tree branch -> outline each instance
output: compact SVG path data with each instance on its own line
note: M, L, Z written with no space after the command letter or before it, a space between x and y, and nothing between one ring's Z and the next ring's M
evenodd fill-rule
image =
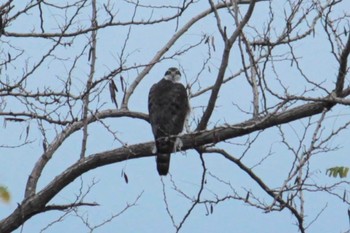
M90 70L87 82L86 83L86 94L84 95L83 102L83 110L82 114L83 122L83 136L81 150L80 158L83 158L85 156L87 144L88 136L88 113L90 101L90 92L95 72L96 59L97 59L96 55L97 43L96 36L97 38L97 31L92 31L91 36L91 44L89 54L90 66ZM96 28L97 24L97 17L96 0L92 0L91 7L92 5L92 13L91 26Z
M349 34L347 42L340 56L340 61L339 59L340 65L338 75L336 83L335 93L338 97L342 91L344 87L344 83L347 72L347 67L348 57L350 53L350 34Z
M55 139L48 145L47 149L44 153L39 159L36 163L28 179L25 192L25 199L35 194L36 190L36 186L42 172L45 166L52 157L54 153L64 141L68 137L75 132L81 129L84 125L83 119L74 123L65 128L61 133L57 135ZM87 117L87 121L89 124L94 122L100 119L103 119L111 117L127 117L136 118L148 121L148 115L142 113L126 111L122 110L106 110Z
M244 17L238 25L236 29L228 40L224 39L225 45L217 78L213 88L208 102L207 107L196 130L198 131L203 130L206 128L215 106L216 101L218 97L219 91L222 84L229 59L232 45L236 40L241 32L243 28L247 23L251 16L253 12L256 0L252 0L246 13ZM218 23L219 31L220 29L220 23ZM216 9L218 7L212 7L212 9ZM216 20L219 21L219 19Z
M233 162L241 169L251 177L267 194L280 204L281 208L285 207L289 209L296 218L298 222L299 228L304 233L303 218L298 212L295 208L285 201L283 199L280 194L275 192L266 185L260 177L256 175L253 171L244 164L242 163L240 159L235 158L222 149L209 149L204 152L211 153L218 153L222 155L226 158Z
M91 203L81 202L77 202L79 203L75 203L63 205L51 205L45 206L45 207L42 212L54 210L63 211L69 209L78 207L83 206L99 206L99 204L97 203Z
M47 203L65 187L76 179L76 178L90 170L106 165L136 158L149 157L154 155L152 151L154 146L154 142L146 142L99 153L93 154L78 161L58 176L39 192L27 197L16 209L12 214L0 222L0 232L9 232L14 230L29 218L38 213L43 212ZM336 104L325 102L316 102L302 105L283 112L273 113L259 119L252 119L236 125L226 125L209 130L203 131L199 131L189 134L184 135L180 137L183 143L182 151L208 144L217 143L228 139L237 137L268 128L321 113L325 108L329 109ZM350 87L342 92L342 96L346 96L350 94ZM42 158L42 163L47 163L46 159ZM42 165L37 164L39 172ZM33 184L35 188L38 176ZM79 126L82 127L82 121Z

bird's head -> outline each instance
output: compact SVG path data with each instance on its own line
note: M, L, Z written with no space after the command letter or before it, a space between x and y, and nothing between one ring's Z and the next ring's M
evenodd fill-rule
M170 67L166 72L164 78L164 79L174 82L178 82L180 80L181 76L181 74L179 70L175 67Z

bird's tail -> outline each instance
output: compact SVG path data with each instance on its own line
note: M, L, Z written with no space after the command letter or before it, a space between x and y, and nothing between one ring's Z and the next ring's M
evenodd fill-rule
M167 175L168 171L169 171L170 159L170 154L168 153L159 153L158 152L156 161L157 163L157 168L159 175Z

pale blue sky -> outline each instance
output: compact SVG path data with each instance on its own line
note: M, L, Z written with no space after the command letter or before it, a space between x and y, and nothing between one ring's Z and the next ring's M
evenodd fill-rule
M98 233L121 232L176 232L166 211L161 180L156 170L154 156L105 166L89 172L76 180L56 196L50 203L65 204L74 201L82 183L85 191L93 181L97 182L83 201L97 202L101 206L79 208L78 214L88 218L91 224L98 224L124 208L128 203L132 204L141 193L137 204L115 219L94 231ZM208 215L204 205L198 205L179 232L229 232L250 233L297 232L296 220L287 209L267 214L240 201L231 199L214 205L213 213ZM0 218L7 216L22 199L26 180L42 151L42 137L34 121L31 125L29 139L32 143L16 149L0 148L0 183L6 185L13 198L9 204L0 204ZM263 131L243 160L247 166L254 166L271 152L271 156L253 170L272 188L282 186L294 158L282 144L278 129L273 128ZM318 24L315 35L294 45L295 51L301 59L302 70L315 82L323 82L322 87L332 90L338 65L330 54L330 47L323 31ZM169 66L183 67L188 82L193 82L207 56L207 45L203 43L191 51L173 59L167 59L156 65L137 88L130 101L129 110L147 113L147 94L152 84L160 80ZM349 228L346 203L329 195L318 193L305 193L307 224L326 206L325 210L307 232L346 232ZM143 64L148 62L176 31L176 21L155 25L132 27L130 39L125 49L129 55L126 65ZM223 86L209 128L226 123L239 123L252 117L241 112L235 105L247 111L252 111L252 94L243 75ZM211 49L210 72L207 67L200 77L200 87L194 84L192 92L212 84L215 80L223 46L214 16L210 15L189 30L165 56L177 50L198 42L204 34L215 37L216 52ZM49 86L53 89L62 87L64 83L57 81L66 77L72 61L65 59L75 57L88 40L87 35L75 39L72 46L57 50L56 55L62 59L49 58L41 69L36 72L27 83L30 88ZM208 172L231 184L236 192L244 196L247 190L253 191L261 201L268 203L273 201L247 175L234 164L216 154L208 154L204 156ZM202 168L198 154L190 150L172 155L170 169L171 177L179 188L191 198L196 196L201 182ZM100 78L119 65L118 57L129 27L114 27L98 31L96 78ZM349 131L344 131L331 141L332 146L340 145L340 150L314 156L309 167L314 182L320 185L340 181L326 176L326 168L339 165L349 166ZM79 158L82 132L74 134L61 146L47 166L39 182L39 189L43 187L62 171ZM1 37L1 39L24 49L27 60L19 60L2 72L2 76L17 77L22 75L24 61L31 67L52 44L50 40L30 38ZM129 145L153 140L150 126L142 120L121 118L117 119L110 118L103 122L118 132L118 137ZM89 125L88 154L114 149L121 146L105 129L99 122ZM287 61L276 61L276 71L279 78L292 94L299 94L310 86L303 81L295 67ZM192 204L174 189L169 176L163 178L170 210L177 224ZM0 145L14 145L24 141L27 123L7 122L0 132ZM64 213L54 211L35 216L26 222L23 228L14 231L26 233L38 232ZM77 216L72 213L43 232L89 232ZM216 180L208 174L206 186L202 197L214 200L216 194L218 198L233 194L233 190ZM325 122L324 129L325 134L348 120L350 112L344 105L333 109ZM25 17L20 18L5 30L13 32L27 32L38 26L37 11L33 11ZM73 91L81 91L87 78L89 65L86 54L79 62L73 73ZM265 27L269 9L268 2L257 3L255 11L249 23L259 30ZM282 126L290 143L296 146L307 119ZM201 115L201 106L206 105L208 94L191 99L193 110L191 115L192 129L196 127L194 123ZM178 21L180 27L195 15L209 7L208 1L200 1L188 10ZM275 17L274 25L277 34L284 25L283 8L289 8L280 1L272 1ZM230 140L231 144L218 144L238 158L246 148L238 144L247 141L247 136ZM226 76L236 73L242 66L239 50L234 46ZM47 28L53 31L57 28L56 21L64 19L51 9L46 8L45 22ZM118 16L121 21L129 20L133 11L120 1L115 1L115 8L119 9ZM108 86L104 87L101 98L93 103L102 105L101 110L115 107L110 101ZM283 94L272 69L267 67L270 85L278 94ZM8 99L6 110L20 111L24 106L12 99ZM234 29L232 18L222 10L223 24L228 26L228 34ZM130 85L139 70L124 71L123 76ZM350 3L346 1L334 9L334 14L350 8ZM80 19L80 24L89 24L90 7ZM139 9L136 19L148 18L151 12ZM52 125L46 125L48 138L52 140L56 133ZM287 45L273 52L283 54L289 51ZM126 172L130 182L125 183L122 172ZM313 133L311 129L305 144L306 148ZM255 35L252 29L246 29L250 37ZM15 1L16 9L22 7L20 1ZM326 95L318 91L309 95ZM311 121L316 122L320 116L314 116ZM4 44L1 50L5 51L9 48ZM270 98L270 106L277 100ZM122 96L120 91L118 97L119 104ZM254 138L257 133L251 133L250 138ZM119 75L115 79L119 86ZM159 16L156 10L152 16ZM248 7L244 5L242 12ZM146 1L154 3L159 1ZM160 15L168 13L164 11Z

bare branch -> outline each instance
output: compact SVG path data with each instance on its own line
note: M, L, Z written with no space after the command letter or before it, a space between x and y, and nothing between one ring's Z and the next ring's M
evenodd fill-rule
M81 129L84 125L83 121L78 121L70 125L58 135L48 147L44 154L40 158L35 165L28 179L26 187L25 197L27 198L33 195L36 191L36 186L42 172L45 166L52 157L54 153L64 141L72 134L77 131ZM145 114L127 111L115 110L107 110L102 112L92 115L87 118L88 123L92 123L99 119L104 119L110 117L129 117L142 119L148 121L148 116Z
M340 56L340 64L339 71L336 83L335 93L338 97L340 95L344 87L344 83L347 72L348 65L347 67L348 58L350 53L350 34L349 34L347 42Z
M243 28L247 23L251 16L253 12L256 0L252 0L247 11L247 12L233 33L228 40L225 40L225 46L224 51L222 55L221 62L219 70L216 81L212 90L211 95L209 99L207 107L196 130L201 131L199 130L204 130L206 128L211 115L212 115L219 92L221 86L223 81L225 72L228 64L231 48L236 40L240 34Z

